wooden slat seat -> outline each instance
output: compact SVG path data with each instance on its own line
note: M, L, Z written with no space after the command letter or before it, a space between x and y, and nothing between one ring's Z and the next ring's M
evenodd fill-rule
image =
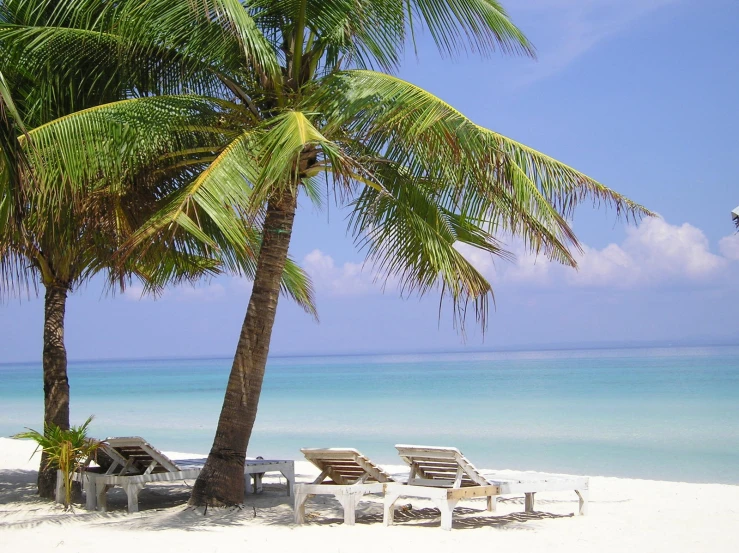
M170 482L197 478L205 462L205 458L181 460L179 465L172 460L141 437L110 437L103 441L98 451L97 460L100 470L87 470L74 476L75 480L81 481L86 494L86 509L107 511L107 490L118 485L123 488L128 500L128 513L138 512L138 496L146 484L153 482ZM294 462L290 460L276 460L248 459L245 463L244 472L248 479L245 482L247 489L252 487L250 478L255 479L253 488L257 493L261 488L261 477L266 472L281 472L287 480L287 495L292 496L294 485ZM57 500L62 497L63 490L59 489L63 479L58 479Z
M487 497L488 511L495 511L497 495L513 493L525 493L525 510L530 513L534 508L534 494L541 491L574 490L579 498L579 512L584 515L587 509L588 489L589 483L587 478L554 476L526 481L502 478L486 478L477 469L458 449L449 447L419 446L411 445L396 445L399 455L411 468L407 484L387 484L385 490L383 523L387 526L393 523L395 502L401 497L419 497L434 500L441 512L441 528L451 531L453 510L460 499L474 497Z
M350 448L311 449L305 448L301 450L305 457L321 471L318 477L310 484L297 484L295 494L295 524L304 524L305 514L305 503L311 496L326 494L335 496L343 506L345 524L354 525L356 515L356 504L367 493L383 493L385 483L393 482L393 478L384 470L358 451Z
M97 453L97 462L101 468L97 470L87 470L75 475L75 480L81 481L86 494L86 508L92 510L98 509L102 511L107 511L107 490L118 485L123 488L128 500L128 513L138 512L138 495L147 483L165 481L175 481L196 478L202 469L204 458L197 461L187 460L187 466L180 467L165 455L142 438L135 436L133 437L116 437L104 439Z

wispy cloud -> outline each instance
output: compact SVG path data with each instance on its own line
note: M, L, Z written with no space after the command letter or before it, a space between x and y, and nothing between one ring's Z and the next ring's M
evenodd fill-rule
M543 257L532 254L516 239L511 240L508 249L517 257L513 263L492 256L487 252L462 244L456 244L457 249L496 287L503 284L525 288L592 288L645 289L674 284L693 286L718 282L726 276L732 263L739 261L739 234L728 236L719 242L720 254L713 253L708 239L701 229L686 223L674 225L658 217L645 219L639 226L627 226L625 240L599 248L583 245L583 253L576 255L578 270L549 261ZM302 266L311 276L318 291L330 296L365 296L382 292L384 279L377 278L372 269L353 262L337 263L331 255L320 250L314 250L302 259ZM397 285L397 279L392 278L387 282L392 286Z
M311 277L317 290L333 296L355 296L380 291L381 285L373 282L374 278L370 271L362 271L362 264L347 262L340 266L336 266L333 257L317 249L312 251L304 257L302 265Z
M527 84L552 75L562 70L599 43L627 29L635 22L654 13L655 11L684 0L520 0L509 8L514 20L534 43L538 52L538 63L528 67L519 84Z
M719 243L719 247L722 254L727 258L733 260L739 261L739 233L736 233L729 236L722 238Z
M583 245L583 253L577 256L578 271L552 263L528 253L520 244L514 242L511 248L517 256L516 263L494 262L490 256L466 246L459 246L460 251L488 278L495 283L506 283L523 286L558 286L620 288L646 288L672 283L696 283L707 282L722 276L732 260L739 260L739 237L726 237L720 242L721 256L711 252L708 239L701 230L689 224L673 225L660 218L645 219L639 226L627 227L627 236L621 244L612 243L600 249Z
M661 218L648 218L638 226L627 226L625 240L599 248L583 245L583 253L576 255L578 270L547 261L544 257L530 254L520 241L510 240L508 248L516 257L514 262L505 261L470 246L458 243L457 248L496 288L503 285L529 289L564 289L588 288L644 290L675 284L693 286L722 282L739 260L739 234L732 234L719 240L719 253L712 252L709 241L701 229L686 223L674 225ZM398 287L398 278L378 276L371 266L356 261L338 262L328 253L315 249L302 258L301 265L310 275L319 294L331 297L355 297L376 295ZM190 302L215 302L246 294L251 290L251 282L246 278L232 277L215 282L199 284L195 287L187 285L166 289L160 297L161 301ZM151 301L153 297L142 295L143 287L133 284L124 294L125 299Z
M185 302L207 302L220 300L226 296L226 289L219 283L203 282L193 286L188 284L165 289L160 295L145 294L144 286L138 283L128 286L123 294L124 298L131 301L151 301L155 300Z

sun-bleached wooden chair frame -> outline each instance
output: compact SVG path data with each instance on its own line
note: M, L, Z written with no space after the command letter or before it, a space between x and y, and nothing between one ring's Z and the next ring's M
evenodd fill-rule
M87 470L75 475L75 480L81 481L86 494L86 509L107 511L107 490L118 485L123 488L128 500L128 513L138 512L138 495L148 482L178 481L197 478L202 468L200 461L188 462L188 466L180 466L142 438L135 437L126 437L108 438L101 444L100 451L113 462L104 473Z
M417 497L431 499L441 511L441 528L451 531L453 511L459 501L466 498L487 497L487 511L496 511L496 496L513 493L525 493L525 512L532 512L534 508L534 494L541 491L574 490L580 499L580 515L587 511L588 479L577 477L573 478L553 477L548 479L525 481L510 479L489 479L483 476L458 449L450 447L416 446L412 445L396 445L399 455L411 467L407 484L388 484L385 488L383 522L387 527L393 523L394 515L394 505L400 497Z
M407 484L390 484L386 486L384 504L383 522L385 526L392 525L394 518L394 505L400 497L418 497L432 500L441 512L441 527L446 530L450 530L452 525L452 514L455 506L462 499L488 497L488 510L492 510L494 506L493 498L500 494L500 488L486 480L469 461L454 448L402 445L396 445L400 456L411 467Z
M180 460L177 464L140 436L107 438L100 446L100 451L112 461L110 465L104 473L86 469L74 475L73 479L82 483L86 496L86 509L107 511L107 493L110 488L117 486L122 487L127 496L129 513L138 512L138 495L147 483L188 480L197 478L205 462L204 458ZM294 460L266 460L259 458L246 460L244 469L245 477L245 492L261 493L262 489L262 475L267 472L279 472L285 477L287 484L287 495L292 497L294 488ZM58 502L62 502L64 494L64 480L58 475L56 493Z
M343 448L301 449L304 456L322 472L311 484L296 484L295 489L294 515L296 524L303 524L305 520L305 503L312 495L333 495L341 503L344 513L344 524L355 525L357 504L365 494L383 493L386 483L394 482L392 477L381 468L355 449Z

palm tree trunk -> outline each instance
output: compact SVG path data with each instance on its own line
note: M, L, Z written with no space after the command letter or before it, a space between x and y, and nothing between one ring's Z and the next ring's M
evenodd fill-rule
M45 296L45 309L43 357L44 399L44 429L50 424L56 425L63 429L69 429L69 407L70 393L67 372L67 356L64 341L64 319L68 288L56 285L47 285ZM46 455L42 454L41 466L39 470L38 483L39 495L44 498L54 499L56 476L56 468L46 468Z
M243 503L245 483L244 470L246 451L256 416L280 290L281 279L287 258L297 203L297 196L291 189L271 199L268 205L264 225L263 239L258 258L252 293L240 335L212 448L204 467L194 485L189 504L196 506L231 506Z

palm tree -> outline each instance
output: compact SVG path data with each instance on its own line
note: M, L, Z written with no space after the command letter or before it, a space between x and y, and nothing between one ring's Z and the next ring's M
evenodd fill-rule
M190 174L229 143L230 135L218 132L182 133L183 141L163 140L135 167L127 166L125 178L110 167L94 167L84 176L66 161L64 145L74 144L78 160L93 144L81 147L68 114L85 107L88 118L96 116L101 104L133 95L146 95L182 85L181 81L168 85L170 69L152 68L137 63L134 46L124 51L119 43L93 32L92 25L108 15L106 6L98 1L55 6L50 2L5 0L0 3L0 63L11 84L0 79L3 118L0 169L0 270L5 295L33 289L40 283L45 290L43 357L44 397L44 428L69 429L69 388L64 331L65 308L68 294L94 275L103 273L111 286L123 288L133 276L142 280L150 291L159 291L164 285L229 271L253 275L260 235L243 224L232 226L230 240L226 240L207 213L197 213L201 226L208 234L205 243L199 233L173 232L151 241L122 263L117 252L129 237ZM147 116L170 134L178 125L189 128L194 122L206 127L227 114L215 104L198 103L197 117L191 116L191 107L186 99L171 100L163 110L155 101L149 102ZM311 285L298 267L289 263L282 279L283 288L312 313ZM56 473L44 456L39 473L39 495L53 499ZM104 140L107 133L120 135L137 128L130 121L124 125L107 122L97 129L96 139ZM18 111L33 129L23 134ZM9 96L11 87L21 100L16 108ZM63 63L72 54L79 65ZM69 53L67 45L77 46L78 51ZM203 92L210 90L201 80Z
M567 221L576 205L586 199L613 206L627 218L650 214L647 210L570 167L506 137L479 126L432 94L394 76L407 39L428 31L442 54L509 52L531 55L533 48L495 0L249 0L195 0L183 2L131 0L118 2L115 15L100 23L101 30L123 44L147 44L135 52L160 67L181 55L207 66L227 91L219 100L177 95L135 99L72 118L76 131L70 138L98 145L87 163L75 164L81 180L102 172L110 179L130 163L139 168L141 157L161 162L162 157L149 155L163 135L183 137L183 127L164 132L160 123L138 115L155 101L159 106L187 102L195 130L201 109L217 104L223 115L217 125L227 146L214 145L198 163L177 157L193 170L168 197L161 209L129 239L128 248L140 247L178 227L202 235L204 228L196 212L207 212L228 240L243 221L262 226L252 294L239 338L212 449L192 492L192 505L234 505L242 500L244 459L256 414L279 294L300 193L320 204L330 196L350 208L349 230L382 274L399 278L402 294L425 294L437 288L451 301L456 322L463 330L470 303L476 320L484 326L493 289L454 246L465 243L498 256L509 256L496 236L508 234L520 237L531 251L575 267L572 250L580 247ZM100 140L101 120L137 121L139 135ZM58 157L73 159L76 150L69 145Z
M0 71L0 186L5 188L18 186L20 182L19 171L25 160L18 142L18 137L25 129L23 122L17 110L4 76ZM11 208L2 204L3 209L0 211L4 216Z

